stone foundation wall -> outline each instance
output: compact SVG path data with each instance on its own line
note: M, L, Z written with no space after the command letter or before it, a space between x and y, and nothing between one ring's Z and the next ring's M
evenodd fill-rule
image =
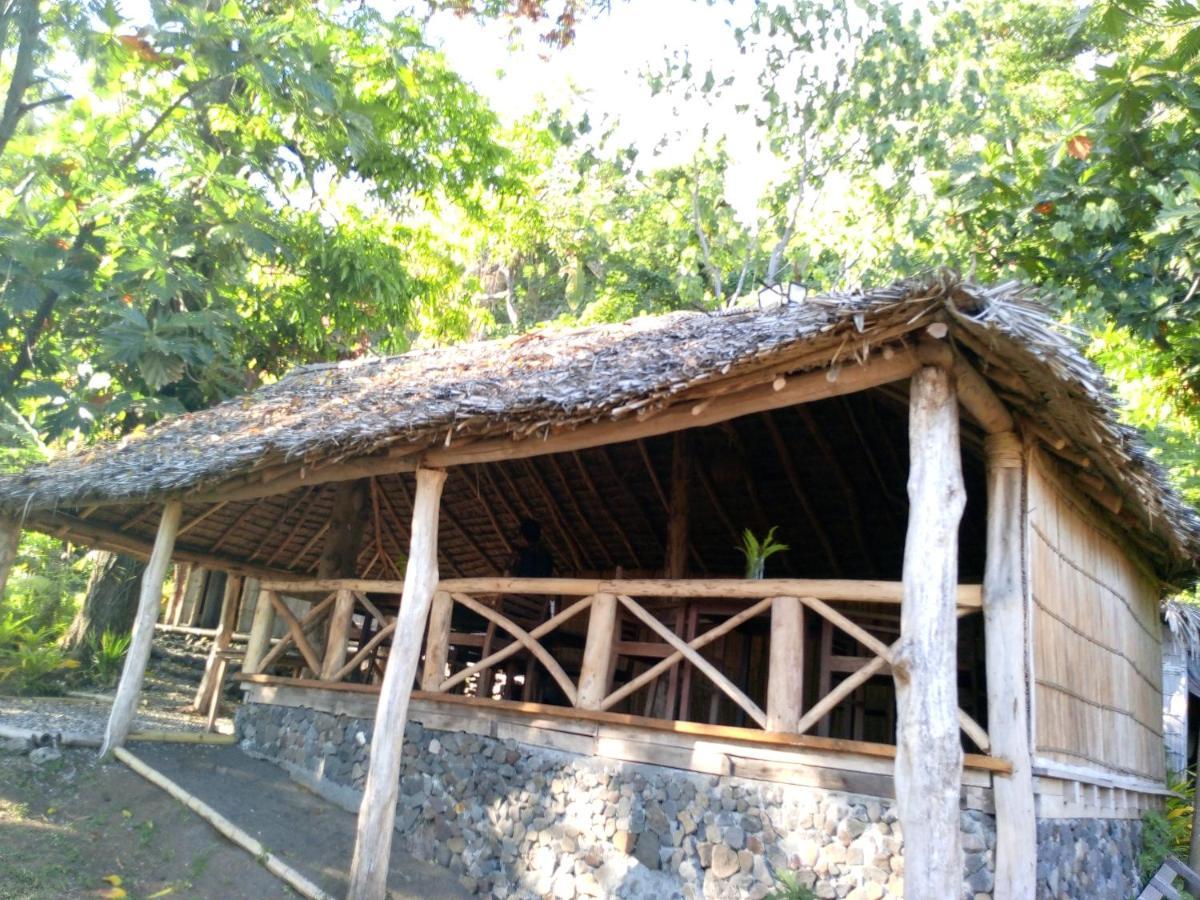
M902 836L892 800L727 777L705 776L669 768L586 757L471 734L435 731L410 722L406 734L396 826L409 853L452 869L470 891L502 897L762 898L772 889L781 873L790 872L819 897L858 900L903 896ZM319 789L355 805L365 777L373 722L296 707L247 703L238 710L237 729L243 750L278 762ZM992 816L964 810L961 820L966 858L963 898L990 900L995 836Z
M1137 819L1050 819L1038 821L1038 897L1056 900L1124 900L1137 896L1142 887L1138 873L1137 862L1141 846L1141 821Z

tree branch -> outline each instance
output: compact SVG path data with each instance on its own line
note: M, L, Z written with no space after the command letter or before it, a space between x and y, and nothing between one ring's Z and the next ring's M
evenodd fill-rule
M26 112L24 96L29 87L33 76L34 54L39 38L41 25L37 0L24 0L17 12L17 24L19 35L18 48L3 109L0 113L0 156L14 135L21 119Z

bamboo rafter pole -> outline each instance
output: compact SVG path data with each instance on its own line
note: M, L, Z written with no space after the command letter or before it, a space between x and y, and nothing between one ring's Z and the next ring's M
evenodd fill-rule
M555 455L549 455L543 458L547 466L547 485L549 485L550 472L561 485L562 494L580 526L588 535L593 544L598 548L608 568L615 568L617 564L608 548L608 543L599 536L592 524L590 516L585 515L574 494L564 472Z
M636 548L621 523L619 517L614 514L610 506L600 491L579 452L572 452L571 456L585 486L608 523L610 528L615 532L624 545L636 567L642 569L642 563Z
M541 497L550 516L553 521L556 532L560 534L569 551L576 570L581 570L585 568L585 556L582 547L561 517L558 510L558 505L545 482L540 476L536 468L526 459L521 459L522 469L527 478Z
M674 633L674 631L648 612L629 596L619 594L618 599L632 614L660 636L723 692L732 699L763 728L766 724L766 714L759 706L715 667Z
M184 535L224 508L228 502L220 502L210 506L207 510L192 518L181 527L177 535L177 538Z
M481 485L481 474L485 467L484 466L473 467L474 481L473 490L475 497L489 522L494 533L504 550L505 554L510 555L514 552L514 547L508 536L501 527L489 503L483 493Z
M277 522L280 527L295 513L303 507L307 509L306 504L317 489L314 487L310 487L305 490L287 506ZM256 559L263 551L275 533L271 530L258 542L249 557L250 560ZM305 513L301 513L296 522L292 525L285 538L283 544L288 543L305 518Z
M803 406L796 406L793 411L808 433L810 440L826 463L826 471L831 474L838 485L845 499L844 508L848 515L855 540L871 574L876 574L879 570L878 564L871 550L863 526L858 493L835 452L809 410Z
M307 523L310 516L317 505L321 492L320 488L312 487L302 500L307 502L298 503L301 509L300 515L285 537L267 559L266 564L271 565L286 548L290 545L292 540ZM262 548L261 544L254 555L258 555ZM264 538L264 544L269 537Z
M240 528L256 509L256 505L251 502L222 533L216 541L206 551L210 553L216 553L233 534Z
M531 634L500 613L478 602L468 595L456 592L451 592L454 601L508 632L543 665L559 685L573 707L578 700L576 687L559 664Z
M835 576L841 574L842 567L823 526L811 503L805 490L788 446L770 412L761 414L761 418L768 432L784 471L785 476L801 510L809 525L809 532L814 535L830 565L830 570Z
M450 690L470 677L509 658L527 647L519 641L515 640L509 644L486 657L481 659L475 664L448 677L438 683L435 690L443 693ZM562 624L590 607L593 601L593 596L587 596L575 602L529 632L529 638L537 640L555 630Z

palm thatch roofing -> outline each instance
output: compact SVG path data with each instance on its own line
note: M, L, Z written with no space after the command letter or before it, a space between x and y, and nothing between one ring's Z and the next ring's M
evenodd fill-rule
M1142 548L1161 578L1189 581L1200 562L1200 516L1182 501L1137 431L1121 423L1114 390L1031 287L1015 283L987 287L940 272L881 288L810 298L772 308L711 313L680 312L611 325L534 332L517 337L299 368L272 385L206 410L167 419L142 433L0 478L0 511L24 517L27 525L98 543L97 534L121 533L133 541L153 536L153 509L168 497L182 497L190 533L177 547L226 552L231 561L271 558L273 567L297 572L312 568L306 553L319 551L314 537L297 557L295 548L313 532L313 521L291 528L293 512L323 495L297 479L355 459L416 461L423 452L501 437L530 442L599 422L636 422L682 403L695 404L736 388L806 371L844 369L893 348L911 346L935 321L948 327L948 341L985 379L1009 408L1026 437L1041 441L1068 473L1093 495L1106 497L1107 515ZM374 496L375 517L402 523L407 489L397 465L382 505ZM493 571L508 547L502 541L489 547L469 523L456 529ZM619 494L621 477L599 487L585 473L588 503ZM579 500L559 494L564 528L572 504L580 519L600 520ZM402 552L401 534L378 538L377 557ZM296 532L295 545L271 549L269 529ZM258 497L221 493L246 484L259 486ZM598 568L618 555L606 551L590 555ZM471 518L465 487L458 518ZM243 527L255 533L244 540L229 533ZM268 496L277 477L281 495ZM655 485L654 461L645 456ZM474 502L482 496L475 477Z

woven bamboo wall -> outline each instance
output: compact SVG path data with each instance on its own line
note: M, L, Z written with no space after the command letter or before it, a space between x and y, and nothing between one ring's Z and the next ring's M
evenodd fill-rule
M1052 464L1035 455L1029 470L1029 552L1033 610L1033 652L1035 743L1037 755L1068 764L1104 768L1161 782L1164 774L1161 683L1162 651L1157 587L1100 521L1096 512L1058 479Z

